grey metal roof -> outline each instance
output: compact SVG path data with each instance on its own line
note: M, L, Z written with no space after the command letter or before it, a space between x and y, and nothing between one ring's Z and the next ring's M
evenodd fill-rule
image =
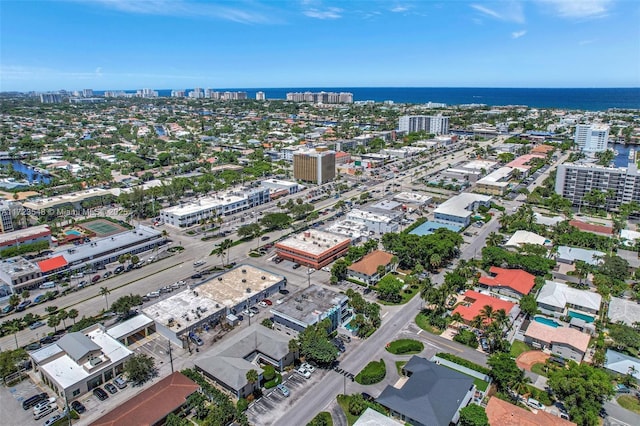
M624 375L632 373L632 375L636 380L640 381L640 359L615 351L608 349L606 353L606 360L604 367L608 369Z
M58 340L57 345L71 358L76 362L90 352L97 350L101 350L101 347L81 332L74 332L65 335L60 339Z
M247 356L257 352L277 361L285 357L289 352L288 346L289 338L258 324L244 329L237 334L219 344L212 356L200 359L195 362L196 366L236 390L240 389L247 384L246 372L253 369L259 373L263 372L258 366L245 360Z
M454 370L436 364L420 357L413 356L403 368L407 371L412 373L402 388L398 389L392 386L387 386L375 401L424 425L448 425L451 421L463 400L473 385L472 378Z
M196 366L215 378L224 383L233 389L238 390L242 388L248 383L246 376L247 372L251 370L256 370L260 375L264 371L258 366L241 358L221 356L212 356L195 362Z

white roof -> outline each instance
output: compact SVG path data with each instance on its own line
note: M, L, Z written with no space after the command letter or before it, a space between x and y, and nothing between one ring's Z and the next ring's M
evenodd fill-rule
M492 198L490 196L468 193L464 193L449 199L443 203L434 210L434 213L439 214L443 214L460 217L465 217L469 216L473 213L467 209L470 205L476 202L489 202Z
M558 216L550 217L539 214L541 213L534 212L534 215L536 223L549 226L554 226L563 221L566 220L563 216Z
M153 324L153 320L145 315L141 314L110 328L106 332L115 339L119 340L121 338L129 335L137 331L146 326Z
M631 230L624 229L620 231L620 238L626 241L623 241L623 244L630 247L634 246L634 244L636 240L640 240L640 232L633 231Z
M496 162L483 160L473 160L463 165L462 168L467 169L472 169L480 171L482 169L488 170L492 167L497 164Z
M432 200L431 196L421 194L413 192L401 192L393 196L394 199L403 203L427 204Z
M398 422L392 418L378 412L369 407L368 407L357 420L352 426L400 426L404 424Z
M539 235L529 231L521 230L517 230L514 234L508 241L505 245L508 246L519 246L523 244L527 244L544 245L547 241L545 237Z
M602 299L601 295L587 290L581 290L570 287L565 284L552 281L546 281L537 298L537 302L564 309L568 302L578 308L582 307L597 311L600 310Z
M347 220L358 221L366 221L373 222L388 223L393 220L391 217L384 215L358 209L352 209L347 215Z
M629 326L633 326L633 323L640 320L640 304L634 301L616 297L612 297L608 309L608 316L611 322L615 323L620 321Z
M46 374L54 379L63 389L67 389L85 380L96 371L111 367L134 353L105 332L102 328L97 328L90 331L86 334L92 341L102 348L102 354L106 357L107 361L100 364L91 372L86 369L84 365L77 364L71 357L66 354L40 366L40 367Z
M162 210L166 214L172 214L176 216L184 216L219 207L242 201L246 198L235 195L227 194L216 197L204 197L196 201L187 204L170 207Z
M340 244L346 241L351 241L343 235L312 229L308 230L292 236L278 243L277 246L284 246L293 248L314 255L319 255Z
M557 259L563 259L572 262L579 260L583 261L588 264L595 266L602 263L605 253L599 251L573 247L563 246L559 246L557 253Z

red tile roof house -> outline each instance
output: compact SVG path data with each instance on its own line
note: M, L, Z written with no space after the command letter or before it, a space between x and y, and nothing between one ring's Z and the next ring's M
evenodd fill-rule
M347 269L347 276L370 285L376 284L391 268L391 261L394 255L380 250L376 250L366 255L359 261L351 265ZM385 269L385 273L381 275L378 274L378 267L383 265Z
M480 315L485 306L490 305L495 312L503 308L512 323L520 311L519 307L515 304L511 302L477 292L472 290L467 290L464 295L464 301L453 310L452 315L460 314L466 324L470 324L476 316Z
M153 426L163 424L168 415L178 411L185 403L189 396L199 390L200 386L179 372L175 372L119 405L109 412L93 422L90 426Z
M491 397L485 409L490 426L575 426L575 423L568 421L542 410L536 410L536 413L509 403L495 397Z
M500 293L512 297L519 299L523 296L529 294L535 284L535 276L519 269L505 269L493 266L489 270L490 276L481 276L478 281L478 286L486 289L492 292Z
M579 363L582 361L587 351L591 336L581 332L574 328L568 327L554 327L543 324L533 320L529 325L524 335L524 342L538 349L548 350L552 353L566 359L571 359Z

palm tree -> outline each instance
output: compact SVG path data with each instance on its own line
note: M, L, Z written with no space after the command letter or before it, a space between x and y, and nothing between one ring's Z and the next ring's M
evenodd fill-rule
M110 290L106 287L101 287L100 290L100 295L104 296L105 298L106 306L107 310L109 309L108 298L108 294L110 294Z
M484 322L488 323L494 319L495 312L494 311L493 307L490 305L485 305L480 311L480 316L482 317L483 321Z
M221 248L226 251L227 257L227 262L225 263L229 264L229 257L230 249L233 245L233 240L229 239L226 239L222 241L220 245Z
M75 309L70 309L67 314L69 319L70 318L73 319L74 325L75 323L75 317L76 319L79 315L79 312Z
M437 253L434 253L430 256L429 261L430 265L435 269L436 269L442 264L442 260L441 256Z
M60 310L57 315L63 323L63 326L66 330L66 323L65 321L69 316L68 312L65 310Z
M30 296L30 292L26 289L22 291L21 296L23 300L27 300Z
M16 294L12 294L9 299L9 305L13 306L15 308L20 302L20 296Z
M491 232L487 237L487 238L486 242L487 246L497 246L501 244L503 240L503 236L495 232Z
M16 349L19 349L19 347L17 339L17 332L21 330L21 328L18 321L14 321L6 325L6 330L14 335L14 337L16 345Z
M54 328L54 332L56 331L56 327L60 324L61 320L60 319L57 315L50 315L50 316L47 323L48 326Z
M254 369L250 369L252 370L247 371L246 376L247 381L251 384L253 384L257 383L259 379L259 375L257 371Z

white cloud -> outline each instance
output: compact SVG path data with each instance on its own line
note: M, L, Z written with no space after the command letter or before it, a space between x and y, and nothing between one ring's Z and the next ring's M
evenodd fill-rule
M522 5L520 2L512 1L502 2L496 3L496 7L492 8L479 4L471 4L471 7L482 14L502 21L513 22L521 24L525 22L525 17Z
M323 20L330 19L338 19L342 17L343 9L335 7L329 7L329 8L322 10L314 8L308 9L303 11L303 14L309 17Z
M390 8L391 12L398 13L405 12L409 10L409 7L400 5L399 5L397 6L396 6L391 9Z
M218 19L248 24L253 23L271 23L275 20L266 14L256 10L254 3L247 4L247 8L242 8L243 2L233 2L233 7L216 4L198 2L187 0L71 0L88 4L97 5L127 13L167 16L186 17L198 17Z
M521 30L523 31L512 32L511 35L513 39L517 39L525 35L528 32L525 30Z
M565 18L594 18L606 16L614 0L538 0L538 1L551 7L556 14Z

